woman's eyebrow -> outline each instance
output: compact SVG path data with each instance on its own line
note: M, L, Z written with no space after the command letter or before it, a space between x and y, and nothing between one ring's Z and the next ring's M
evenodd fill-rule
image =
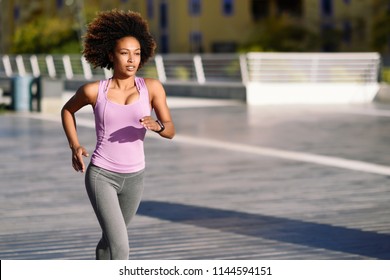
M119 50L129 50L127 51L136 50L141 50L141 48L129 48L131 49L127 48L122 48Z

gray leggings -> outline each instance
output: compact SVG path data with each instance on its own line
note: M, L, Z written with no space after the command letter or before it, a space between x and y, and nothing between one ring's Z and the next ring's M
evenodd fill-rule
M143 190L144 169L138 172L125 174L112 172L90 164L87 169L85 180L86 189L90 200L102 230L102 237L96 248L96 259L129 259L129 244L127 228L130 221L134 216L140 203Z

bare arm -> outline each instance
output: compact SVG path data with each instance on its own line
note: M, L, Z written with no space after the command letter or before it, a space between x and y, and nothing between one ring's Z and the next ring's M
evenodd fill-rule
M96 101L98 88L96 83L88 84L79 88L75 95L64 105L61 111L61 116L63 128L65 133L68 140L69 146L72 151L72 162L73 168L77 171L85 172L85 165L82 156L89 156L86 150L79 142L77 131L75 113L83 107L87 105L94 105Z
M148 89L151 101L152 107L155 111L157 118L161 121L165 128L162 132L159 133L162 137L170 139L174 137L175 133L175 129L168 106L166 100L166 94L164 89L162 85L158 80L152 79L145 79ZM149 116L145 116L141 122L146 128L157 132L161 129L160 125L152 118Z

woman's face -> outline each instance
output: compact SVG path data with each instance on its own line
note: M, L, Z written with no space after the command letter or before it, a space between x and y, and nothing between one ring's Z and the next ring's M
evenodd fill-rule
M117 40L115 48L113 54L110 55L110 59L112 60L113 64L114 73L126 76L134 76L138 69L139 65L141 61L141 47L139 41L134 37L128 36Z

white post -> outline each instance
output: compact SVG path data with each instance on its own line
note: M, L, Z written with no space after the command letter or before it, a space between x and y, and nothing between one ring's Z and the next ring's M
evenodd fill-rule
M195 70L197 78L198 83L200 84L204 84L206 80L205 77L203 67L202 60L200 56L201 55L195 55L193 59L194 63Z
M242 80L243 84L247 84L249 80L249 75L247 63L247 59L246 55L243 54L239 56L240 67Z
M19 75L22 76L26 75L26 72L23 60L23 57L21 55L17 55L16 58L16 63L18 70Z
M106 68L102 69L104 70L105 78L107 79L111 78L113 74L112 72L113 71Z
M72 79L74 75L73 76L73 72L70 57L69 55L64 55L62 58L63 63L65 72L65 75L68 80Z
M45 59L46 61L48 72L48 73L51 78L55 78L56 76L56 72L53 56L51 55L47 55Z
M81 57L82 66L84 74L85 79L88 80L92 79L93 76L92 73L90 66L86 60L84 56Z
M155 58L155 63L157 71L158 79L159 77L160 82L165 83L167 79L165 70L164 65L163 59L161 55L156 55Z
M4 55L2 58L4 67L5 68L5 72L8 77L11 77L13 73L11 65L9 56L8 55Z
M30 58L31 67L32 67L33 76L36 77L40 76L40 71L37 57L36 55L32 55Z

